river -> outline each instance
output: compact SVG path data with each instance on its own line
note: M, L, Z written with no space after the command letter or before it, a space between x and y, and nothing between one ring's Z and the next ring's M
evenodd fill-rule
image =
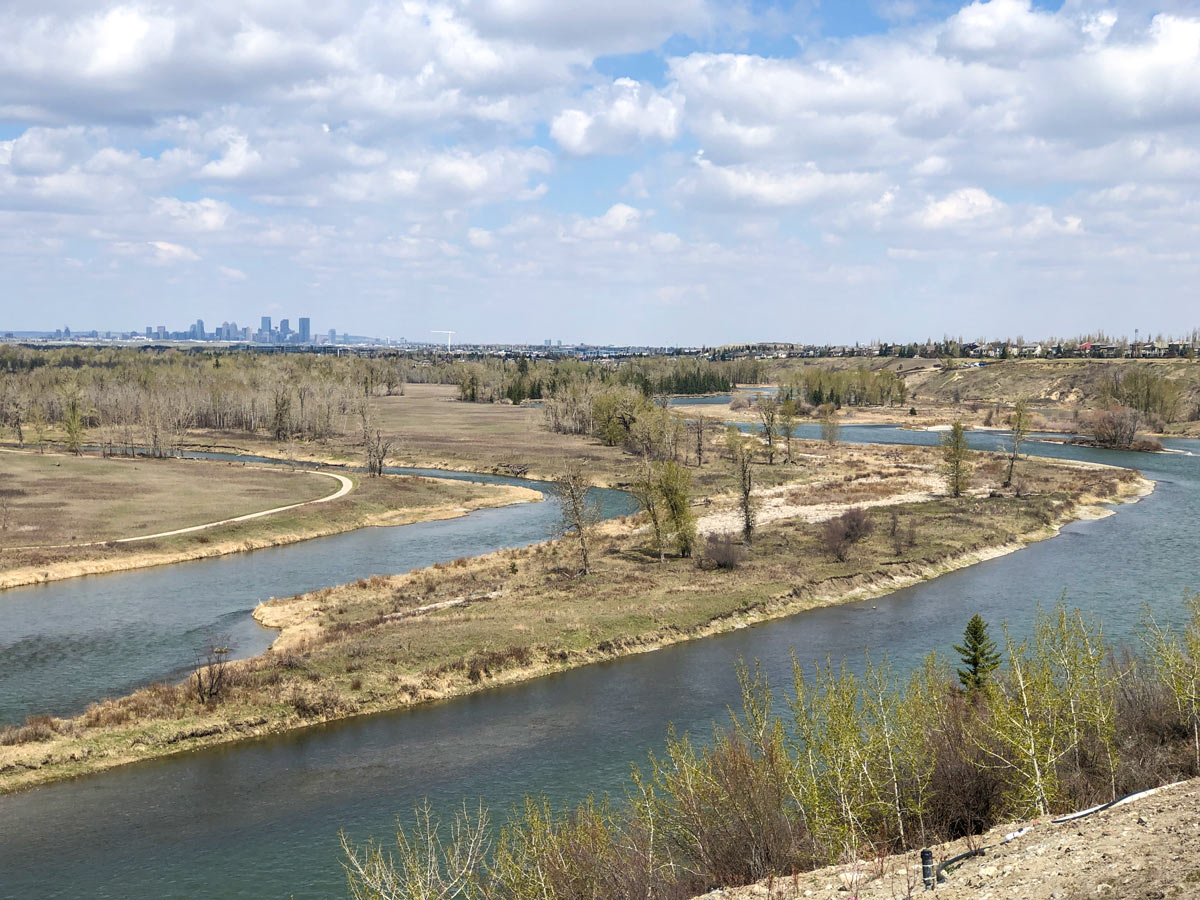
M258 603L272 596L287 596L340 584L377 573L390 574L549 539L559 512L555 503L528 503L477 511L463 517L398 527L370 528L275 548L132 571L72 579L0 591L0 723L22 722L29 713L73 714L104 696L120 696L155 679L181 679L194 667L197 653L212 637L228 635L236 657L252 656L265 651L278 632L259 626L250 615ZM548 484L502 477L420 469L388 468L389 473L423 475L549 489ZM605 516L624 515L637 508L625 492L599 489L593 492ZM195 454L207 458L232 459L224 454ZM262 457L245 457L258 462L274 462Z
M935 648L947 652L973 611L1024 633L1039 602L1051 605L1065 589L1069 602L1102 616L1111 635L1129 638L1147 603L1164 620L1179 621L1184 590L1199 583L1195 550L1200 546L1200 458L1200 442L1168 441L1175 454L1129 454L1044 443L1028 444L1031 453L1138 467L1159 484L1153 494L1107 518L1067 525L1062 536L876 600L816 610L747 629L420 708L314 728L305 731L128 767L0 798L0 897L323 897L344 895L336 834L343 827L356 839L388 836L395 819L426 795L442 810L465 798L480 798L499 812L531 791L568 803L594 792L619 790L630 763L661 747L667 722L702 736L738 696L732 667L738 656L760 660L773 683L788 683L792 648L802 661L847 657L855 663L867 647L903 668ZM931 443L938 435L883 427L845 427L843 438L888 443ZM259 553L270 555L306 547L313 553L344 536ZM991 448L1003 437L975 432L972 443ZM272 563L270 590L279 594L279 563ZM462 526L501 510L492 510L454 521ZM99 584L108 576L65 585Z

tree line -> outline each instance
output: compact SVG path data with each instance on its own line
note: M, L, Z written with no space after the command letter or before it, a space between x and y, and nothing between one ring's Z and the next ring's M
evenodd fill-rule
M515 403L554 397L567 392L583 383L604 388L627 387L646 397L726 393L741 383L757 383L765 377L765 366L757 360L710 361L689 358L663 357L617 361L584 361L573 359L547 360L522 356L514 358L485 357L455 364L454 377L461 399L471 402L495 402L506 400Z
M322 440L345 432L370 396L401 393L414 371L403 360L305 355L268 356L251 352L203 353L122 349L37 351L7 348L0 362L0 427L6 427L19 445L45 443L51 430L62 432L69 450L80 453L85 443L98 444L103 453L129 455L140 452L160 456L178 453L190 428L265 435L275 440Z

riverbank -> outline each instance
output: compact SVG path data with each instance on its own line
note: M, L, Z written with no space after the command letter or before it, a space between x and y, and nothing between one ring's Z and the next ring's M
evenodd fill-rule
M246 476L311 483L310 498L297 503L140 537L150 527L145 521L175 524L174 520L152 518L128 495L96 499L91 514L111 523L105 540L65 544L6 547L3 551L0 590L88 575L106 574L209 558L300 542L366 527L403 525L462 516L476 509L541 500L539 491L520 487L411 476L368 478L356 473L315 472L299 469L292 473L279 466L258 467L222 462L190 460L103 460L87 457L83 463L104 466L105 473L149 473L158 478L165 469L178 468L195 484L216 493L220 478L231 478L239 488ZM29 460L55 465L55 456L31 456ZM73 520L72 533L86 534L86 524ZM77 458L61 457L57 461L68 466L80 464ZM190 508L191 522L208 515ZM38 493L39 509L52 499ZM187 510L188 497L182 497L175 504ZM156 502L152 491L146 502ZM132 535L119 529L136 529Z
M576 578L570 545L554 542L462 560L389 578L377 577L261 605L255 617L283 630L269 654L229 665L229 692L201 705L190 685L159 685L99 705L72 719L37 720L9 733L0 749L0 793L144 759L426 703L739 628L824 605L875 597L1052 536L1067 521L1096 514L1101 505L1142 495L1151 485L1131 471L1030 460L1021 463L1027 483L1042 490L1023 496L989 496L999 460L980 465L976 497L905 502L871 511L877 530L841 562L822 549L819 523L797 516L765 525L741 568L732 572L673 557L658 563L635 519L612 522L595 539L596 574ZM834 461L814 444L795 478L798 493L846 485L855 468L875 464L873 492L905 498L912 478L926 477L936 452L925 448L842 448Z

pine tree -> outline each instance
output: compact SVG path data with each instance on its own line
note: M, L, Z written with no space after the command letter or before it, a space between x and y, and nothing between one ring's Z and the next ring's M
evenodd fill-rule
M970 693L980 690L985 686L991 673L998 667L1001 657L994 642L989 637L987 624L979 614L975 614L969 621L964 633L964 645L955 645L954 650L959 654L965 667L957 670L958 677L964 688Z

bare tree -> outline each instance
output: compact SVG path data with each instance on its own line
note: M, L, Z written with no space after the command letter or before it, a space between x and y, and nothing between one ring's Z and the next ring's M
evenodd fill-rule
M580 575L590 574L590 551L591 533L601 514L599 503L591 494L592 481L583 464L572 460L552 482L552 490L561 508L560 532L563 536L574 535L578 543L581 559Z
M204 703L220 699L229 685L229 656L233 650L229 634L210 636L204 647L196 650L196 667L191 681L199 702Z
M372 432L368 432L365 437L364 449L368 474L372 477L382 476L388 455L391 451L394 441L393 437L385 437L378 428Z
M780 440L784 443L787 463L792 463L792 438L796 423L796 404L793 399L789 398L779 404L777 431Z
M1114 448L1129 448L1136 438L1137 431L1140 421L1140 415L1135 409L1111 405L1108 409L1096 412L1088 419L1087 426L1099 446Z
M697 416L691 427L695 436L696 442L695 446L696 450L697 467L702 469L703 463L706 437L708 432L708 428L710 421L708 417L702 414Z
M775 454L776 425L779 411L779 401L773 396L759 396L757 403L757 410L761 423L761 432L766 441L768 465L773 465Z

